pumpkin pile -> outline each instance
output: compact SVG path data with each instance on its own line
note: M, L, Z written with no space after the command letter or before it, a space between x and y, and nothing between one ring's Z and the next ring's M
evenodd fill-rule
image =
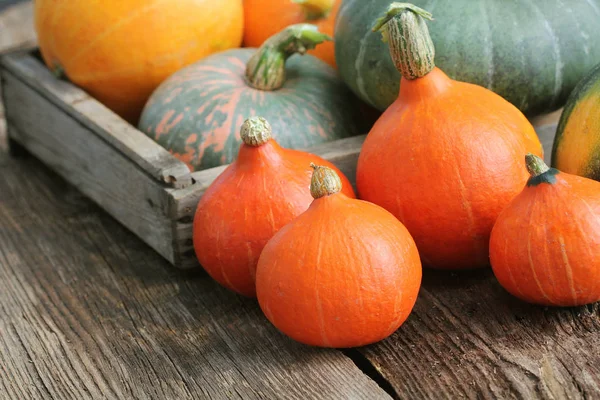
M471 1L438 0L441 18L430 35L432 14L417 5L389 1L275 0L182 1L166 8L139 1L103 3L103 20L77 0L68 7L36 1L36 17L43 57L47 64L87 90L189 166L191 172L228 164L198 202L193 223L193 244L199 263L217 283L236 293L256 299L266 318L285 335L306 345L341 348L362 346L387 338L407 320L419 295L423 267L445 270L490 268L502 287L524 301L549 306L578 306L600 301L600 182L600 160L600 64L575 88L565 107L554 145L551 168L544 163L542 146L526 115L560 107L577 82L600 58L600 40L561 47L567 23L554 26L552 20L537 21L523 6L512 17L525 21L532 34L499 27L501 22L479 18L480 11L503 20L511 10L499 0L475 7ZM351 180L331 162L302 149L367 132L356 166L356 193ZM600 33L592 12L598 0L572 5L579 30ZM534 45L537 50L546 48L535 29L540 24L553 31L554 54L524 51ZM163 12L182 21L172 32L165 29ZM373 121L358 97L384 112ZM156 27L147 38L135 26L141 21ZM519 67L510 58L495 56L521 50ZM549 58L557 63L552 71L541 71ZM496 44L495 31L507 37L506 43ZM61 23L77 26L71 31L56 28ZM473 45L483 34L483 50ZM442 50L436 66L436 47Z
M330 39L320 32L314 24L296 24L286 27L269 38L257 49L243 48L230 50L211 55L175 73L160 85L148 100L141 117L139 129L187 164L192 171L205 169L231 163L235 158L241 143L237 131L245 118L255 115L264 117L272 124L275 137L282 146L293 148L307 148L330 141L364 133L372 123L362 115L359 102L329 65L310 55L298 56Z

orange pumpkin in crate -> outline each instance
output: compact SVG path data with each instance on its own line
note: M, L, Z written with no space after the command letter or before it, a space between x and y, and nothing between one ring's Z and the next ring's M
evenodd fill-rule
M43 59L51 70L65 74L67 78L130 122L136 122L147 99L155 88L172 73L210 54L241 45L243 30L243 11L242 0L180 0L176 1L118 0L36 0L34 4L35 26Z
M342 0L244 0L244 17L245 21L244 40L244 47L260 47L268 38L282 30L287 26L306 22L317 26L320 32L333 37L334 31L335 19ZM307 52L326 62L336 69L334 42L327 42Z

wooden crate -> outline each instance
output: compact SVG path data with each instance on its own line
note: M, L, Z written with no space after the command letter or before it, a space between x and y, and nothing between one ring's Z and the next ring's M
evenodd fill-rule
M224 170L224 166L191 173L186 165L134 127L126 122L73 84L55 78L33 52L7 54L0 59L0 68L9 138L13 146L21 146L44 162L138 236L175 266L181 268L197 267L192 241L192 223L196 205L206 188ZM365 135L327 143L308 150L334 163L353 181L357 159ZM555 125L545 125L538 132L549 155Z

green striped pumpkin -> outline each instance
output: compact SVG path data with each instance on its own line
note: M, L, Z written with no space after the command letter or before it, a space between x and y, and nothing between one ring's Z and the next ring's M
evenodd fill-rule
M325 39L312 25L303 24L287 28L276 41L285 50L285 54L276 51L266 43L259 49L235 49L212 55L176 73L161 84L148 100L139 123L139 129L184 162L194 171L230 163L236 158L241 142L239 130L244 120L253 116L260 116L270 121L275 139L285 148L302 149L330 141L363 133L371 127L361 114L361 103L353 94L329 65L310 55L288 57L295 52L302 52ZM305 34L303 43L296 43L298 49L290 51L290 41L297 40L300 34ZM289 29L304 29L301 33L289 34ZM254 63L247 71L247 65L252 59Z
M454 79L478 84L494 91L508 100L530 117L560 108L577 83L600 59L600 0L412 0L413 4L433 13L435 20L428 25L437 51L435 64ZM393 64L386 45L378 34L370 31L376 20L389 6L391 0L345 0L339 11L335 27L336 59L341 76L360 98L380 110L384 110L398 97L400 76Z

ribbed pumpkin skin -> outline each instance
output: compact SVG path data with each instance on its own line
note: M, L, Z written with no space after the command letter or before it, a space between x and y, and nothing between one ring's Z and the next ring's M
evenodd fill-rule
M427 76L411 81L403 80L399 98L383 114L370 131L360 153L357 169L357 189L360 198L378 204L396 216L407 228L416 242L424 265L440 269L465 269L489 266L488 249L490 232L498 215L521 190L528 176L522 165L522 159L527 152L542 155L541 145L531 124L516 108L497 95L479 86L451 80L439 69L435 68Z
M393 333L408 317L416 301L421 282L422 271L418 251L407 229L389 213L380 207L363 201L350 199L340 192L314 201L306 212L284 227L267 243L259 259L256 278L257 296L261 308L273 325L291 338L304 344L323 347L345 348L366 345L383 339Z
M177 70L210 54L239 46L242 40L243 22L242 0L180 0L174 1L152 0L36 0L34 4L35 10L35 24L42 56L49 67L53 69L60 65L69 79L127 120L135 124L145 103L152 92L162 81Z
M261 91L248 86L245 79L245 65L256 49L236 49L210 56L174 74L155 91L144 109L139 125L141 130L184 162L194 171L229 163L235 159L241 142L237 131L245 119L252 116L261 116L268 120L273 128L273 137L283 148L303 149L326 142L363 133L368 129L367 122L361 113L358 100L327 64L309 55L291 57L286 63L287 78L283 88L273 91Z
M552 158L552 166L564 172L589 178L600 181L600 64L576 86L569 99L561 116L554 142Z
M276 232L306 210L313 200L309 190L312 172L310 162L327 166L335 170L342 181L345 195L355 198L355 194L349 181L335 166L319 157L308 153L281 148L273 139L259 147L242 145L238 159L227 168L209 187L199 202L194 219L193 234L194 247L200 263L213 279L229 289L249 297L256 297L254 280L258 259L264 247Z
M435 20L428 24L437 51L435 63L453 79L478 84L496 92L529 116L535 115L560 108L577 83L600 59L600 0L573 1L543 0L512 1L500 0L477 1L471 0L415 0L411 2L433 13ZM376 19L381 16L390 4L390 0L345 0L339 11L335 29L336 58L341 76L361 99L383 111L397 98L400 77L390 58L386 43L382 42L380 33L370 32Z
M493 270L500 284L513 295L527 302L549 306L577 306L600 301L600 182L560 172L555 177L556 183L543 183L525 188L500 215L492 231L490 242L490 257Z
M337 0L329 13L326 17L314 20L308 20L305 12L301 6L291 0L244 0L244 46L249 47L258 47L262 45L265 40L290 25L304 22L316 25L319 29L319 31L333 37L335 21L342 0ZM307 53L311 54L323 60L333 67L336 68L334 48L334 42L323 43Z

